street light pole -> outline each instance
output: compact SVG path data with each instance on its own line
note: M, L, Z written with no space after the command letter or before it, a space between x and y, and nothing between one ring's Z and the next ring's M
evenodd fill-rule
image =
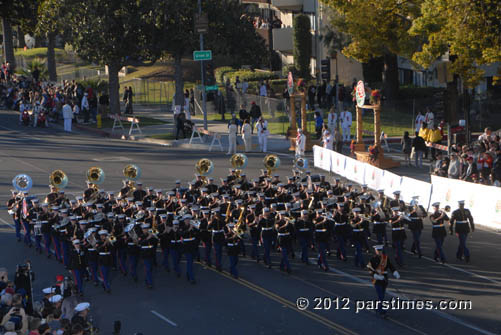
M200 61L201 70L201 74L202 96L202 109L204 117L204 130L208 130L207 110L206 105L206 96L205 81L204 60ZM204 42L203 33L200 33L200 50L204 50ZM202 11L201 0L198 0L198 11L199 17L201 17Z

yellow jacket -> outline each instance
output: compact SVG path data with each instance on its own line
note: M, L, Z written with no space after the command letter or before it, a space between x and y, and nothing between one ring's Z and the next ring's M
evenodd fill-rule
M433 143L434 143L438 142L442 140L442 137L441 133L439 129L434 129L436 130L431 130L429 134L429 141Z
M429 141L429 138L431 130L428 128L421 128L419 131L419 136L423 138L425 141Z

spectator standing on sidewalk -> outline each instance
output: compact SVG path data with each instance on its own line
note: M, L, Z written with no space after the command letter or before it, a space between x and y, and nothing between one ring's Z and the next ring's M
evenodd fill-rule
M320 111L316 111L315 114L315 128L317 139L321 139L322 137L322 131L324 122Z
M409 167L411 165L410 162L410 156L412 148L412 141L410 137L409 136L409 132L405 130L403 138L401 139L402 151L403 152L405 157L405 161Z
M262 115L260 107L253 101L251 104L250 114L251 120L251 126L253 130L256 123L260 118Z
M426 150L426 145L424 139L420 136L418 131L416 131L415 134L415 138L413 139L412 146L414 148L415 154L415 166L418 167L422 167L422 160L423 154Z
M236 118L231 120L229 125L228 128L228 133L229 147L227 155L234 154L236 153L236 148L237 132L238 128L236 122Z
M342 135L340 131L339 125L337 125L334 132L335 150L336 152L341 153L342 153L343 141Z
M63 106L62 110L64 122L64 131L69 132L73 131L72 130L73 111L67 100Z
M106 92L102 92L99 97L98 103L99 101L98 111L101 116L103 116L105 113L109 104L109 97Z
M258 136L259 141L260 149L261 152L266 153L267 151L267 142L269 133L268 126L268 122L266 121L261 117L260 117L258 122L256 125L256 129Z
M442 139L442 136L439 128L435 125L431 131L429 136L428 141L432 143L433 144L438 144L440 143ZM431 147L431 159L432 161L436 159L436 155L437 151L438 150L433 147Z
M250 152L252 148L252 127L250 126L249 119L245 119L242 127L241 134L242 132L242 137L245 147L245 152Z
M182 132L183 134L183 138L186 138L186 135L184 129L184 123L186 119L185 114L183 111L180 111L176 118L176 140L180 139L179 138L179 133Z
M460 174L460 162L457 156L457 154L453 153L451 155L451 159L449 165L447 173L448 174L448 178L454 179L458 179Z
M83 114L84 120L84 124L89 123L90 114L89 107L88 97L88 93L84 93L84 95L81 101L81 110Z

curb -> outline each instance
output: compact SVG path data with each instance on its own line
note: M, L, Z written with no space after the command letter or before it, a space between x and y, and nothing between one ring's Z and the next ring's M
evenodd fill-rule
M73 127L80 130L85 132L94 134L103 137L114 138L119 139L124 137L118 134L114 134L110 132L100 129L85 126L78 124L74 124Z

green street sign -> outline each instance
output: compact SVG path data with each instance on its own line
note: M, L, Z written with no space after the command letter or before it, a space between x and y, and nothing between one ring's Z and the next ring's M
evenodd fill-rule
M217 91L218 89L218 85L214 85L210 86L206 86L205 89L206 87L206 91Z
M198 61L211 60L212 58L212 51L210 50L201 50L197 51L194 51L193 53L193 57L194 61Z

